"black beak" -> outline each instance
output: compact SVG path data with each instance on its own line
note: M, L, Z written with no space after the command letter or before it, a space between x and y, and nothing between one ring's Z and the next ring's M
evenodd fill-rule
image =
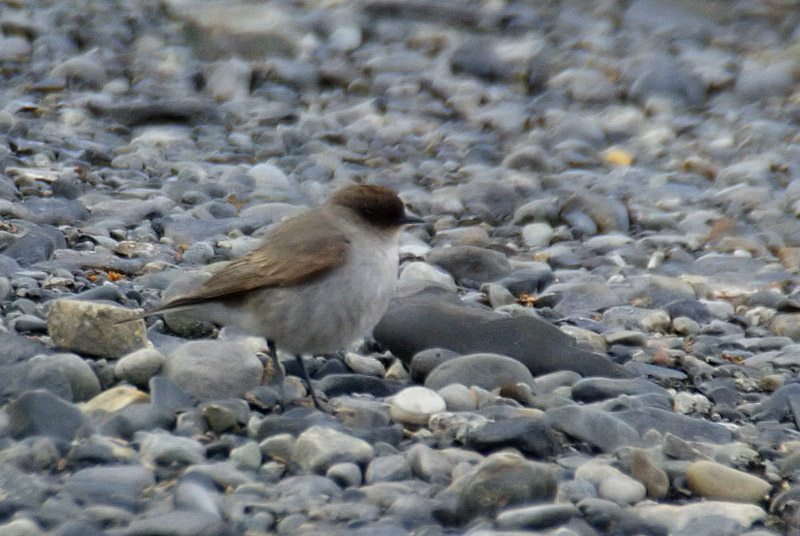
M406 215L401 219L399 223L402 225L417 224L426 223L420 218Z

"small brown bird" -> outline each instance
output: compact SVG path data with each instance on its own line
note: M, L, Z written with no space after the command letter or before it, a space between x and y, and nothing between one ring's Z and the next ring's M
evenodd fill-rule
M299 364L315 405L320 407L302 358L303 353L323 354L340 350L358 338L368 335L386 311L397 282L398 260L397 237L403 225L423 222L406 214L403 203L392 189L372 184L343 187L322 205L276 225L256 249L225 266L192 292L174 299L142 315L146 316L179 308L196 307L200 317L220 325L231 326L247 334L266 337L274 364L283 381L276 348L293 353Z

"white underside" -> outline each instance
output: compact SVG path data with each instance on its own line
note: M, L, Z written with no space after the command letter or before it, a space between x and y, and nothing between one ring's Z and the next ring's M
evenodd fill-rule
M357 339L369 335L387 309L397 283L398 255L395 236L372 235L367 239L352 241L347 262L316 280L292 287L270 288L253 292L234 306L220 302L205 303L200 309L203 317L219 325L230 326L249 334L264 337L272 341L282 350L297 354L306 353L322 354L336 351L349 345Z

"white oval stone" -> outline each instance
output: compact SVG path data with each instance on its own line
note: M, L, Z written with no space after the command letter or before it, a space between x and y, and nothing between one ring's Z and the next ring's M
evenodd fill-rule
M419 425L426 424L431 415L444 411L446 408L446 404L444 400L440 395L433 391L424 387L418 386L413 386L405 389L395 395L390 407L390 415L394 421L404 424Z

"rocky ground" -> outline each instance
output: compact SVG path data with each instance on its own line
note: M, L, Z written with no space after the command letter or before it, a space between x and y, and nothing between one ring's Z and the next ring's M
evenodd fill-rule
M534 535L772 535L800 532L800 382L800 298L796 279L800 260L800 4L795 0L474 1L360 0L349 2L194 2L178 0L0 0L0 536L57 535ZM292 356L283 356L293 403L281 411L264 343L199 322L187 312L118 325L124 308L149 307L187 285L207 266L247 252L270 225L324 199L339 186L352 182L390 185L425 223L404 234L398 298L371 339L335 356L305 356L316 390L326 401L327 412L312 410Z

